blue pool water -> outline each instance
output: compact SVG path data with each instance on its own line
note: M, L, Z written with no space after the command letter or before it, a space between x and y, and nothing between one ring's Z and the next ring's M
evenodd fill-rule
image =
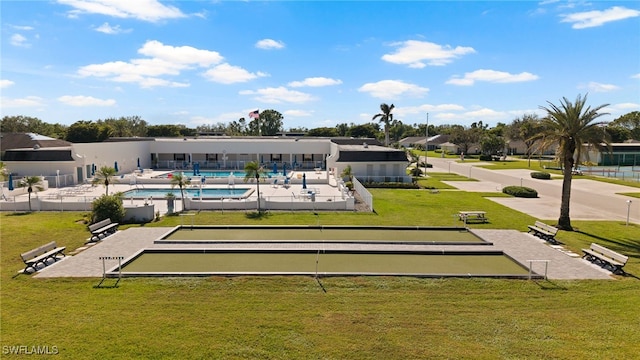
M122 195L126 198L152 198L156 199L165 197L167 193L173 193L178 199L182 196L179 188L175 188L173 189L137 189L125 191ZM218 188L216 189L202 189L202 198L233 198L245 196L251 188ZM185 195L189 197L198 198L200 197L200 189L184 189Z
M208 178L228 178L232 174L237 178L244 179L246 172L239 170L241 171L235 170L237 171L200 171L198 176L204 176ZM187 177L193 177L193 171L173 171L173 172L165 174L158 176L160 178L168 178L170 173L173 177L173 175L183 173ZM261 175L269 178L284 175L280 172L276 173L268 172L263 175Z

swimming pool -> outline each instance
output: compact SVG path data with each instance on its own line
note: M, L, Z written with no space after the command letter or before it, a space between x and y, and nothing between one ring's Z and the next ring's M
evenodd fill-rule
M185 196L195 198L211 199L234 198L246 198L254 191L250 188L208 188L206 189L184 189ZM165 198L167 193L172 193L177 198L181 198L181 193L179 188L167 189L162 189L154 188L144 189L140 188L126 191L122 194L126 198L151 198L156 199L161 198Z
M207 178L227 178L231 175L238 179L243 179L246 175L245 171L239 170L233 171L199 171L198 175L194 175L192 171L174 171L160 175L154 177L157 178L169 178L177 174L184 173L184 176L188 177L199 176L203 176ZM280 172L276 173L272 172L267 172L263 175L260 176L270 178L284 175Z

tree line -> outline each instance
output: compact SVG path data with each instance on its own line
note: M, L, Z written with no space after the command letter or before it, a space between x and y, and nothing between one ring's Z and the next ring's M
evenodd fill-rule
M260 117L248 120L243 118L226 123L207 124L191 128L181 124L172 124L152 125L139 116L132 116L92 120L81 120L69 125L47 123L35 117L23 116L4 116L0 121L0 133L35 133L75 143L100 142L112 137L191 137L200 134L210 134L232 136L272 136L285 132L282 114L275 110L269 109L261 112ZM530 149L533 136L541 131L542 121L536 114L525 114L512 120L510 124L500 123L491 128L481 121L475 122L468 126L453 124L437 125L429 124L428 133L431 137L439 134L450 135L449 141L457 145L462 152L469 153L471 146L479 147L479 151L486 154L494 154L505 148L506 142L510 140L522 140ZM371 122L362 124L341 123L333 127L303 128L288 128L288 132L299 133L312 137L338 137L375 138L391 146L396 146L401 139L408 137L421 137L427 134L426 124L406 124L401 120L393 118L394 105L381 104L381 113L374 116ZM625 114L606 124L605 129L613 142L623 142L631 139L640 141L640 111L636 111Z

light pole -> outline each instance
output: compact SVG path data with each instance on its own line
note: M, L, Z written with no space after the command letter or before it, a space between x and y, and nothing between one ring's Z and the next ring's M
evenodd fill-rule
M630 207L632 203L632 200L628 200L626 201L627 205L627 213L626 226L630 225L629 224L630 211Z
M428 161L428 143L429 137L428 133L429 119L429 113L427 113L426 124L426 129L425 148L425 169L424 174L426 178L427 171Z

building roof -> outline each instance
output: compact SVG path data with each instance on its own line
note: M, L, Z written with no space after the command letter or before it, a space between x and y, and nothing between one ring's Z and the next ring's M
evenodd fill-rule
M4 154L3 161L19 161L24 162L28 161L30 162L45 161L74 161L72 156L71 149L39 149L35 150L7 150Z
M73 144L66 141L45 136L33 133L2 133L0 136L0 146L2 153L10 149L26 149L60 147L69 147Z
M339 145L339 153L337 162L392 162L396 161L401 162L408 162L407 156L404 150L393 149L378 145L370 145L366 143L365 144L349 145Z

